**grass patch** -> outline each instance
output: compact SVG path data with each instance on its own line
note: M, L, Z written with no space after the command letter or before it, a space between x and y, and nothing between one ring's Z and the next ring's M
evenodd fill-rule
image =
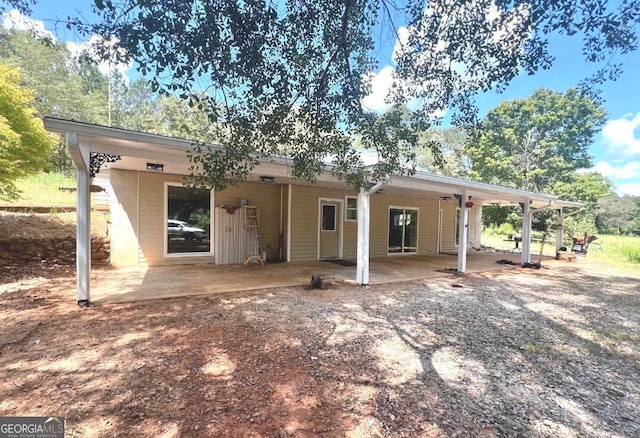
M613 267L617 271L636 276L640 275L640 236L626 236L604 235L597 234L598 238L592 243L586 256L586 261L598 264L605 271ZM482 244L500 251L510 251L515 247L515 242L506 240L506 235L482 233ZM543 255L552 257L556 256L555 235L551 234L546 238L543 251ZM534 233L531 248L533 261L539 254L541 242L541 235ZM565 245L571 250L571 243L570 239L565 239ZM522 242L518 247L522 249Z
M72 206L76 204L76 192L63 191L58 188L63 187L76 187L75 178L53 173L40 173L21 178L16 181L16 186L20 192L20 197L14 204L20 204L38 206L56 205L65 206Z
M598 235L598 239L593 243L600 243L601 245L596 246L597 250L588 252L587 258L591 260L608 264L624 265L635 266L640 273L640 237L635 236Z

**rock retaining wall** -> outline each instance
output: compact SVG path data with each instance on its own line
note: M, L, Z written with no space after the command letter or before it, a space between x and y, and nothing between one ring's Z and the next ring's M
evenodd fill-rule
M10 265L41 261L49 261L61 264L75 264L76 258L76 242L75 238L69 238L33 239L19 237L0 241L0 266L6 266ZM109 263L110 249L109 239L106 237L100 237L92 236L92 264L97 265L105 265Z

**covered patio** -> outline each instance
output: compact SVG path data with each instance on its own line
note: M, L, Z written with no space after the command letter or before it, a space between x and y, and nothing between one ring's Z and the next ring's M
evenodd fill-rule
M318 274L330 281L355 283L356 266L346 266L327 261L315 261L311 262L296 262L261 265L228 265L224 266L206 265L181 265L140 268L129 268L93 271L91 280L93 284L92 290L93 302L101 304L174 297L219 294L230 292L308 285L312 275ZM457 255L420 255L372 258L370 265L371 270L370 285L450 276L456 274ZM519 268L520 254L503 253L473 252L468 254L466 273L477 273ZM498 260L510 260L514 265L497 263ZM545 259L542 264L553 263L552 259Z
M495 259L477 265L476 256L492 258L488 254L476 255L475 248L481 248L482 206L499 205L519 208L522 213L521 254L509 256L515 264L527 265L531 262L532 220L534 213L549 209L556 211L556 251L562 247L564 218L582 207L581 203L560 200L555 196L418 171L412 176L392 175L357 190L336 176L328 163L313 183L296 179L291 170L293 161L287 157L277 155L261 161L237 190L210 191L189 213L202 209L203 223L201 233L210 237L204 251L171 250L166 225L180 210L173 205L171 218L169 187L185 187L182 176L191 174L188 154L193 148L193 141L46 117L47 130L66 134L68 148L77 170L77 303L82 306L111 297L158 297L305 284L313 274L323 274L365 285L418 278L452 272L464 273L496 267ZM261 271L263 278L253 269L244 271L238 266L213 266L229 263L224 249L236 248L238 253L247 252L246 237L240 237L241 224L226 225L214 219L216 207L247 205L247 199L268 199L261 208L271 210L261 218L272 218L270 226L260 223L262 237L266 228L272 233L266 247L279 248L279 257L291 265L270 266ZM121 271L95 273L91 268L91 179L107 162L111 171L120 172L111 204L115 207L112 238L111 255L118 254L120 266L138 266L114 282ZM353 259L354 266L339 266L318 260L344 257ZM268 183L280 190L267 190ZM195 268L196 261L208 266ZM378 261L374 255L388 254Z

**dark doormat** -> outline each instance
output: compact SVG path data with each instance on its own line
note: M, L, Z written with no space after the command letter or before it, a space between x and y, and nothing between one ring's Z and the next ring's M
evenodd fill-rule
M325 259L327 260L323 260L323 261L336 264L343 266L357 266L357 263L353 261L344 259Z

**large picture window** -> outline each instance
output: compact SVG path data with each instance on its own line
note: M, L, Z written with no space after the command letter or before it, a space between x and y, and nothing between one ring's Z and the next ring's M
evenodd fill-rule
M406 208L396 208L394 207L389 209L389 230L388 253L413 253L417 252L418 222L418 210Z
M166 190L166 223L167 243L166 250L167 254L211 253L211 192L207 190L200 190L177 186L167 185Z

